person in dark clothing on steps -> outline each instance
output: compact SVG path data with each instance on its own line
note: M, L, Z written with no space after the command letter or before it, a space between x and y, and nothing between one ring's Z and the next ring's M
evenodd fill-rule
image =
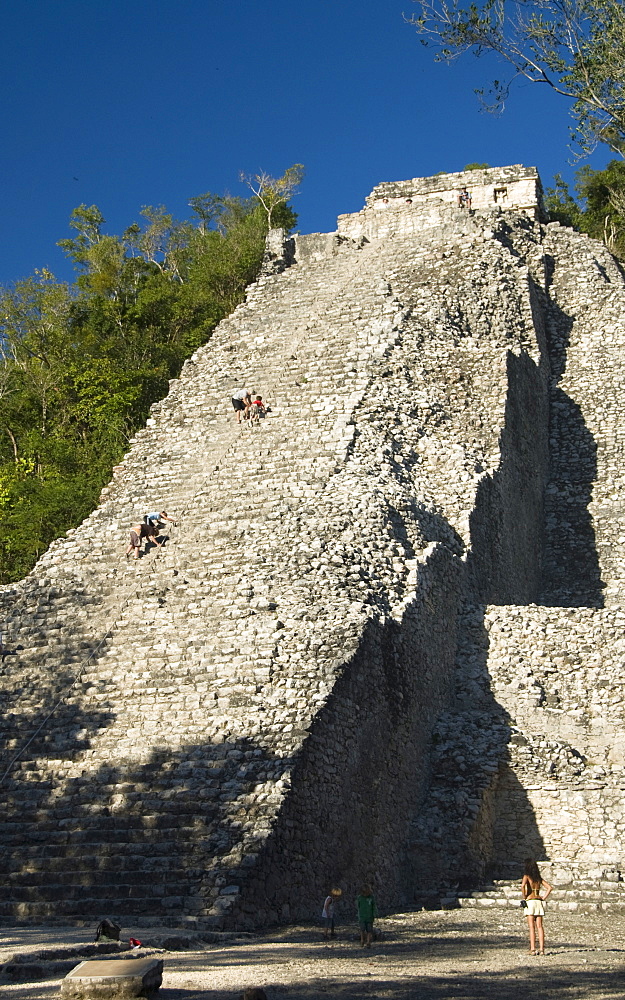
M162 543L158 541L159 527L151 521L145 520L140 527L140 538L142 541L145 537L146 542L152 542L159 547L162 547Z
M130 539L128 547L125 554L127 558L132 552L134 558L138 559L140 554L141 540L141 531L142 525L136 524L130 530Z
M232 404L236 414L238 423L241 424L241 417L248 417L248 412L252 402L250 389L245 388L241 388L236 390L235 390L232 396Z

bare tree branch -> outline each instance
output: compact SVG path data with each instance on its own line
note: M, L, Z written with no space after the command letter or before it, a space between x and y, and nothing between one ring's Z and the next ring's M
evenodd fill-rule
M405 19L419 32L423 44L435 48L437 60L448 62L469 51L481 56L490 53L511 68L504 80L493 80L491 86L477 92L489 111L503 111L512 83L519 77L545 85L571 101L571 113L577 124L571 136L584 155L601 143L605 143L621 156L625 156L625 7L623 0L485 0L467 5L463 0L414 0L421 11Z
M294 164L279 178L275 178L263 171L254 175L249 175L241 172L239 176L241 181L247 184L266 212L269 230L272 228L272 215L278 205L287 203L289 199L295 195L304 175L304 168L302 164Z

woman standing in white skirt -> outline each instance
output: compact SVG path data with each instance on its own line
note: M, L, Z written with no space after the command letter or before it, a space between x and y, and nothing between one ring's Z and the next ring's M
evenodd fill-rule
M545 955L545 947L543 918L545 912L544 903L552 891L552 886L543 879L536 862L532 857L525 860L525 867L521 887L522 896L526 904L526 913L528 922L530 943L529 953ZM536 950L536 931L538 933L539 951ZM546 890L545 894L541 896L541 890L544 886Z

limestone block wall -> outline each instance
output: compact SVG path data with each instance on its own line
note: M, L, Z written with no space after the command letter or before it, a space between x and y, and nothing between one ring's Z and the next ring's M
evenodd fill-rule
M540 856L624 869L625 811L622 798L625 787L625 742L623 677L622 672L625 614L615 610L570 609L564 619L560 610L538 608L490 608L487 614L490 665L494 696L514 721L508 763L500 779L495 841L497 862L520 859L524 846L540 847ZM519 780L527 794L527 806L519 812L514 805ZM536 845L536 826L542 843ZM535 833L528 830L528 819Z
M520 856L525 823L510 823L515 784L523 783L542 845L542 856L620 870L625 868L623 799L625 732L623 710L623 668L622 543L624 523L620 497L622 428L618 358L625 345L624 284L620 267L601 245L557 226L548 226L544 241L549 301L548 324L552 370L550 438L551 472L546 494L546 543L542 600L548 607L489 609L489 662L493 693L515 724L507 767L502 775L497 843L497 858Z
M316 715L291 777L292 789L272 836L267 839L245 885L241 911L250 922L277 919L309 919L315 915L309 894L317 895L322 884L337 882L353 894L362 880L373 879L383 893L385 904L406 899L405 845L410 822L421 801L428 776L429 719L436 716L447 701L453 664L453 645L445 625L457 616L459 591L458 564L446 550L437 547L418 577L419 596L408 604L399 622L392 619L382 626L373 618L360 646L335 685L326 709ZM300 891L292 891L294 881Z
M414 234L428 228L439 228L443 219L448 232L462 227L463 212L458 209L458 194L464 187L470 192L472 211L498 212L515 211L535 220L544 219L545 213L540 179L535 168L518 166L512 166L452 173L443 173L427 178L418 178L397 182L385 182L376 186L366 200L364 209L357 213L338 216L338 233L355 239L389 237L399 234Z
M430 177L394 182L384 182L376 186L366 200L366 206L377 206L384 198L391 199L409 198L420 202L437 198L444 203L456 206L458 191L465 187L471 190L472 208L489 210L498 206L507 209L537 208L543 190L536 168L519 165L504 166L449 173L441 173ZM504 198L502 189L507 189L508 197ZM499 201L495 193L500 190L501 194Z
M553 471L546 498L548 503L545 596L546 603L561 603L574 605L621 606L625 559L625 521L623 509L623 454L622 389L619 368L625 337L623 317L623 275L620 266L601 244L556 225L546 227L545 258L549 271L551 310L550 324L554 367L551 426Z
M494 222L495 234L528 264L537 329L542 326L549 362L548 420L542 401L537 409L529 395L522 410L528 422L512 451L517 456L544 419L548 428L548 470L544 501L544 529L536 534L541 579L533 597L506 599L503 587L496 598L469 601L460 615L455 708L442 713L434 733L433 774L427 809L414 825L411 855L416 885L426 892L478 878L483 872L515 876L528 853L554 862L559 872L604 871L619 879L625 867L623 813L623 620L621 590L623 521L619 497L621 436L617 358L623 349L623 276L617 263L601 245L554 224L540 230L519 220ZM452 846L438 865L444 843ZM485 533L497 523L489 516Z

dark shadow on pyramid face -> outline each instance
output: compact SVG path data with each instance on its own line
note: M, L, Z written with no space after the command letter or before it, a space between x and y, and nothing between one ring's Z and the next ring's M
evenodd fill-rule
M508 845L503 818L508 807L523 816L522 833L540 858L545 849L529 799L511 770L509 745L514 733L514 721L494 698L488 666L489 637L483 620L487 604L524 605L539 599L543 542L543 495L548 473L548 388L546 374L526 353L507 353L508 390L504 425L500 437L500 464L492 476L484 476L477 489L475 506L470 518L471 547L467 557L466 599L458 620L458 645L454 700L438 721L433 736L431 756L432 777L421 815L415 821L412 856L415 899L426 904L447 892L451 900L455 894L479 885L485 877L520 876L527 849L517 858L517 842L511 843L510 868L502 865Z
M524 860L529 857L545 859L546 855L544 842L537 826L534 812L526 792L514 771L509 765L503 764L499 775L492 819L492 831L493 847L490 868L500 878L520 878L523 871ZM512 741L524 738L521 734L514 733L511 737Z
M545 543L543 559L543 578L539 603L549 606L590 607L603 607L605 584L602 579L594 529L588 508L597 474L597 445L585 422L581 408L559 385L566 373L574 321L551 297L547 309L546 333L551 367L550 385L549 436L550 471L545 493ZM545 255L547 281L551 282L556 263L552 256Z
M500 605L535 603L548 606L603 607L605 583L602 579L595 533L589 508L597 472L597 445L585 422L580 406L557 386L564 372L572 320L555 305L551 305L547 333L550 345L551 371L548 382L532 359L524 354L508 354L508 391L504 427L500 437L501 461L496 473L480 482L471 518L471 550L468 557L469 589L478 600Z
M528 354L507 352L508 387L504 424L500 437L500 461L497 470L478 484L474 508L470 516L471 548L467 558L468 592L472 599L485 604L525 604L536 600L540 589L543 540L543 498L548 469L547 417L548 409L547 388L544 374Z
M593 484L597 475L596 443L587 428L580 408L569 396L555 387L552 393L552 414L550 434L562 443L556 453L552 452L550 480L545 491L545 542L541 604L559 607L603 607L605 583L602 578L593 523L588 507L592 498Z
M105 765L74 778L37 784L31 791L27 775L17 771L7 786L9 809L5 823L10 824L16 810L16 838L7 838L3 867L8 875L5 902L33 903L33 916L70 917L91 912L96 922L103 914L168 917L174 919L212 905L217 924L223 921L235 901L231 883L237 866L237 852L245 825L258 817L249 809L233 815L232 803L261 783L277 781L289 764L245 739L234 742L180 747L176 752L153 752L146 762ZM17 836L20 821L37 823L38 837ZM106 720L84 718L83 724L105 724ZM45 902L41 901L41 882L46 881ZM62 716L57 720L62 732L64 720Z
M411 860L415 902L437 909L442 898L448 907L462 894L483 885L489 878L521 878L523 861L529 855L523 844L531 843L537 857L545 857L545 847L527 794L510 769L510 744L515 738L514 722L493 696L488 666L489 636L484 624L485 606L467 602L459 615L457 661L454 700L437 721L431 745L431 779L426 798L414 823ZM520 818L513 838L508 837L507 820L514 825L517 814Z

